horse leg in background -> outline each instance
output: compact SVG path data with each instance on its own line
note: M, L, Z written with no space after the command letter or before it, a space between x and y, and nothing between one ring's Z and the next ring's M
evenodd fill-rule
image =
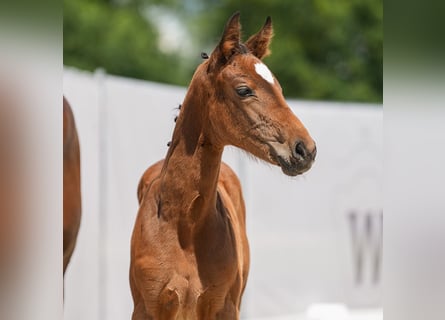
M70 105L64 97L63 100L63 273L65 273L75 247L77 236L79 229L81 217L80 163L80 154L78 137L73 114Z

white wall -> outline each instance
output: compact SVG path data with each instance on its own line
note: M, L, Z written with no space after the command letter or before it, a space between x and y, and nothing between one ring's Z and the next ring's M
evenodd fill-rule
M381 235L380 215L382 211L382 108L378 106L299 101L289 100L289 104L308 129L317 143L318 154L313 168L303 176L292 178L283 175L279 168L255 162L233 148L227 148L223 157L240 176L245 194L251 252L251 270L242 308L244 318L276 316L301 312L312 302L343 302L352 307L378 307L381 302L379 281L373 282L372 276L379 264L378 259ZM185 93L184 88L78 71L66 68L64 74L64 94L71 103L76 120L81 145L83 208L82 223L75 252L65 278L65 319L130 319L132 303L128 282L130 239L137 208L136 189L140 176L149 165L165 156L174 123L175 108L181 103ZM354 281L360 255L363 266L361 282ZM357 212L356 228L351 230L350 212ZM354 249L365 254L353 255Z

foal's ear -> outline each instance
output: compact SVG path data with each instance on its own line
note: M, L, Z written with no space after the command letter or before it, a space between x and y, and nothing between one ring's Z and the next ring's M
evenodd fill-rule
M224 63L230 59L230 57L239 52L240 52L240 40L241 28L239 20L240 20L240 13L236 11L232 16L227 22L220 42L212 54L212 58Z
M266 20L265 24L259 32L249 38L246 43L247 48L253 53L257 58L262 59L270 54L269 46L271 42L273 35L272 21L270 15Z

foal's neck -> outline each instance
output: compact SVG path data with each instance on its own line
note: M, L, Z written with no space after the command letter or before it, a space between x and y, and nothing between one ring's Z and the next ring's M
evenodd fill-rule
M208 120L208 106L203 94L191 86L182 106L173 135L171 145L165 160L161 175L160 201L162 208L162 213L166 219L187 221L194 224L204 220L210 214L214 213L216 209L217 193L217 186L223 150L223 146L217 146L214 142Z

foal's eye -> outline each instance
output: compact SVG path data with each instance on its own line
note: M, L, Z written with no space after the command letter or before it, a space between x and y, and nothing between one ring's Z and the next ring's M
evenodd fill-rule
M246 97L254 95L253 94L253 90L246 86L243 86L236 89L238 95L242 97Z

